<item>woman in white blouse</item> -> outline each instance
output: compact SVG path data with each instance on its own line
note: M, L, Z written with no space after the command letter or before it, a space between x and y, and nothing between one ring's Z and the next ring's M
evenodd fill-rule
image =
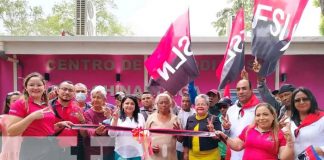
M324 112L318 108L318 104L315 97L310 90L306 88L301 87L294 90L292 95L291 104L292 117L291 118L291 131L294 136L295 143L294 145L295 155L295 159L303 159L306 155L302 153L304 150L310 146L312 146L320 158L320 159L324 159Z
M117 126L135 128L140 128L138 127L144 128L145 121L143 116L139 112L140 110L137 101L136 97L131 96L127 96L122 99L121 104L121 111L116 111L113 115L113 119L111 123L112 126ZM143 148L141 144L133 138L132 134L131 132L117 131L113 131L111 130L107 133L112 137L116 137L115 144L115 155L114 157L116 160L121 159L137 160L141 160L141 156L143 155Z

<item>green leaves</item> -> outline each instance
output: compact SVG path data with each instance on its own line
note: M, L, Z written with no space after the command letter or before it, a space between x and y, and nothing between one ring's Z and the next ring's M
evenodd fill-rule
M0 18L3 22L4 27L7 33L5 34L20 36L40 36L38 35L47 36L59 36L63 30L67 31L71 33L75 33L75 0L66 0L56 4L53 6L52 11L49 15L45 16L41 6L37 6L33 7L29 6L27 0L0 0ZM104 35L106 36L131 34L129 29L120 24L114 15L109 11L108 7L113 8L117 8L117 7L113 0L95 0L97 28L96 27L97 35Z
M227 28L228 25L231 20L230 18L235 17L236 14L239 9L239 8L243 7L244 8L245 24L245 31L248 33L252 32L251 31L252 12L253 6L253 0L230 0L231 4L232 2L232 7L230 8L225 8L218 12L217 12L216 16L217 20L212 22L213 27L217 29L216 30L219 36L225 36Z

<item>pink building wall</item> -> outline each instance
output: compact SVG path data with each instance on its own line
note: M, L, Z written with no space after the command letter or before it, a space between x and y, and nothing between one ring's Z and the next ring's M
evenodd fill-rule
M2 108L5 102L5 98L7 93L13 91L13 64L10 62L5 61L1 59L0 60L0 99L0 104L1 108L0 109L0 113L2 113Z
M109 96L108 102L114 103L112 96L117 90L126 90L128 93L135 94L144 90L144 63L144 56L124 56L102 55L19 55L18 57L20 64L18 68L19 74L18 84L20 91L22 88L22 79L28 74L32 72L49 73L50 77L48 85L57 84L64 80L70 80L74 83L81 82L87 85L90 91L94 85L103 85L107 87ZM300 86L302 85L311 89L317 98L320 106L324 106L324 100L321 99L321 94L324 90L321 85L324 78L320 69L324 67L323 61L324 56L316 56L309 55L305 56L283 56L280 61L280 73L287 73L287 83L291 83ZM200 76L196 79L195 83L199 88L200 93L206 93L209 89L218 87L218 81L215 74L216 69L223 56L219 55L213 56L196 56L197 63L200 71ZM0 92L0 101L3 102L6 93L12 91L13 89L12 63L0 60L1 74L0 80L1 84ZM249 68L249 64L253 61L253 56L246 56L245 63L246 69L249 73L249 78L252 82L254 88L256 88L256 74ZM274 90L274 74L267 78L267 83L270 88ZM121 82L116 84L115 73L121 73ZM235 90L236 82L232 82L230 88Z
M323 100L324 87L323 82L324 84L324 76L323 72L324 66L324 56L320 55L316 55L298 56L284 55L280 60L280 73L286 73L287 77L287 81L283 83L290 83L295 85L296 86L303 86L310 89L312 91L318 102L319 107L324 110L324 98Z

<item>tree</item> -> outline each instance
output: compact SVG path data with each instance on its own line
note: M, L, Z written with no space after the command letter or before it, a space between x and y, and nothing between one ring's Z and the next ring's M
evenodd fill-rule
M41 8L36 6L32 8L27 6L27 2L24 0L17 0L13 1L9 0L1 0L0 3L0 19L2 20L4 28L12 35L29 35L33 34L34 30L34 20L42 16L42 10Z
M224 36L226 33L228 23L230 19L228 19L234 17L239 9L243 6L244 6L245 26L245 30L246 32L250 32L251 30L252 12L253 6L253 0L230 0L231 4L232 2L232 7L230 8L225 8L220 11L216 13L217 20L212 22L213 27L217 29L216 30L219 36Z
M120 24L116 18L112 13L107 11L107 4L112 8L117 8L116 3L115 5L114 0L95 0L96 14L97 17L96 24L97 35L119 35L132 34L129 30L129 29L124 27Z
M27 0L0 0L0 19L3 21L4 27L10 35L22 35L26 36L31 35L59 35L64 30L75 34L75 0L66 0L54 5L52 9L52 13L45 17L42 9L40 6L32 7L28 6ZM115 5L113 0L95 0L97 23L97 35L122 35L131 33L127 28L123 27L112 13L108 11L108 7L116 8L118 6Z
M321 8L321 12L320 23L319 30L321 35L324 35L324 0L314 0L313 3L314 6L319 7Z

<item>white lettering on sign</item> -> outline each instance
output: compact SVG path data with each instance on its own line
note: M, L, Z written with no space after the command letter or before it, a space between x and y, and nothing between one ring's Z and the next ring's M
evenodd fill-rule
M272 12L272 19L274 24L272 25L270 25L270 32L272 36L277 37L278 35L278 40L280 41L285 40L285 36L291 31L286 30L288 29L288 26L291 20L291 16L288 12L288 14L285 14L285 13L282 9L278 8L273 9L271 6L264 5L262 4L258 4L256 10L254 17L255 15L255 17L252 24L252 28L254 28L256 27L259 20L266 21L268 21L268 18L271 18L262 15L262 12ZM291 38L287 44L279 50L281 51L285 51L289 46L291 42L292 38ZM291 37L293 36L297 27L298 23L296 23L293 28L291 32L292 32ZM280 21L284 21L284 23L282 26L280 22Z
M190 51L189 50L190 45L190 41L189 37L185 36L184 36L180 38L178 42L178 46L180 49L183 45L184 42L185 44L183 51L181 51L177 48L173 46L172 48L172 52L176 54L180 59L180 62L174 67L170 65L167 61L164 62L162 66L162 71L160 67L157 70L158 74L165 80L167 81L169 78L169 73L170 71L173 75L187 60L187 58L183 55L190 56L194 53Z
M228 57L225 62L224 66L226 65L236 57L236 53L241 53L243 50L243 46L244 48L242 41L241 35L234 35L231 40L230 43L230 44L227 57ZM244 30L243 30L239 32L241 33L239 34L244 34ZM242 44L241 46L240 48L240 44Z

